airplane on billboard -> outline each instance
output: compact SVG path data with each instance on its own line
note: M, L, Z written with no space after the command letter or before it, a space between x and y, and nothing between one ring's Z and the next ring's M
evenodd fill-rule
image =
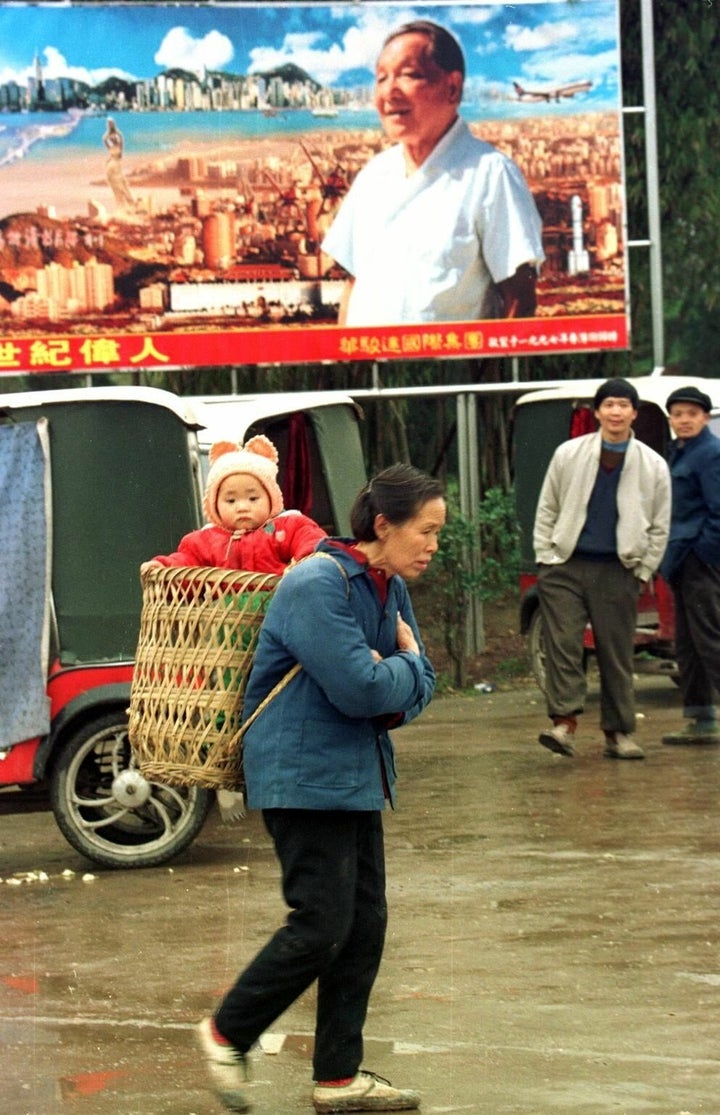
M517 82L512 82L519 101L544 102L559 101L564 98L572 98L577 94L589 91L593 84L590 80L586 80L559 86L545 90L527 90Z

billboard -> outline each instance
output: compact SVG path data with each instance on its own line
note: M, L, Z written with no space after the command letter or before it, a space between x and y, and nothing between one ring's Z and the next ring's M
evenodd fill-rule
M629 347L617 0L395 4L353 3L0 5L0 372L85 371L179 366L522 355ZM386 41L409 22L414 28Z

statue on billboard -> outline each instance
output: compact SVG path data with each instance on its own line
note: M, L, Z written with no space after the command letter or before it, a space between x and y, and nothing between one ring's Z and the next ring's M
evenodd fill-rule
M103 143L108 153L106 164L106 177L114 196L116 204L119 210L135 210L136 205L125 179L122 166L124 143L123 136L112 117L108 117L106 130L103 136Z
M387 138L394 144L374 157L357 175L321 247L350 275L341 304L339 325L357 326L528 317L535 313L537 268L544 258L541 221L529 188L517 164L490 144L476 137L458 114L465 76L465 61L459 42L444 28L428 20L416 20L398 27L385 41L376 68L374 102Z

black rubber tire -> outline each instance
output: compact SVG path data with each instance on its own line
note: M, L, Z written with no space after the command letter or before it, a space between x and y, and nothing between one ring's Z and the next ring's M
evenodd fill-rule
M54 756L50 779L50 802L57 824L68 842L85 857L103 866L117 868L147 867L165 863L188 847L202 827L215 797L213 791L192 787L173 787L157 782L148 783L135 768L127 735L127 718L123 710L101 715L65 740ZM125 779L137 780L138 796L143 799L137 807L131 807L117 797L118 777Z

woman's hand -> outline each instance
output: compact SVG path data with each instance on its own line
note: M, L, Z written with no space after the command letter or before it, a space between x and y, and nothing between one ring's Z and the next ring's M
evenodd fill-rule
M409 624L398 614L397 623L397 646L399 651L409 651L419 656L420 652L418 644L413 631ZM371 653L374 663L382 662L382 655L375 649L371 649Z
M398 614L397 623L397 635L398 649L402 651L409 651L419 656L420 650L413 631L409 624Z

